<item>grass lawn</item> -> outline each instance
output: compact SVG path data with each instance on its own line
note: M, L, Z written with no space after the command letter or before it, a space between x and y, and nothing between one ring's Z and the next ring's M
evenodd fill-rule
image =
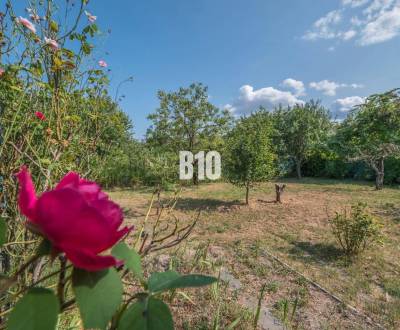
M274 204L274 188L272 183L262 184L250 192L251 206L242 205L245 191L226 183L212 183L183 189L174 212L175 216L185 221L192 219L199 208L203 210L199 221L188 241L180 246L158 254L171 256L174 267L182 271L192 270L218 274L221 268L240 282L240 287L214 287L200 290L199 293L190 291L177 296L173 304L174 314L178 327L184 329L210 329L218 322L222 329L238 319L236 329L250 329L252 316L246 303L248 299L257 299L261 286L266 283L266 294L263 299L263 305L289 328L308 329L373 329L377 328L400 329L400 189L394 187L375 192L372 184L349 181L303 179L302 181L285 180L287 187L283 196L283 204ZM349 262L343 255L331 232L328 220L338 211L360 201L366 202L372 213L379 217L384 225L385 246L373 246L356 259ZM126 209L127 221L140 227L151 199L151 191L145 189L132 191L113 191L110 195ZM313 281L341 300L343 304L309 282L306 278ZM193 312L189 320L182 308ZM159 258L159 255L151 255L146 262ZM291 268L286 267L271 256L276 257ZM358 312L352 311L347 305L354 307ZM164 194L165 200L171 194ZM154 219L155 210L150 213Z

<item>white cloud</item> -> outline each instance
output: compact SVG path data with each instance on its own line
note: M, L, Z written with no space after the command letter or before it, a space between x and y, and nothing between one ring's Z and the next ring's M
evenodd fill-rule
M341 85L335 82L330 81L326 80L321 80L323 81L316 82L312 82L309 84L310 88L312 88L318 91L320 91L324 94L329 96L333 96L337 94L336 93L337 88L341 87Z
M364 88L364 85L360 84L356 84L355 83L348 85L344 84L345 86L343 87L350 87L355 89L360 88Z
M354 27L359 27L363 25L364 23L363 19L362 21L358 16L352 16L350 20L350 24Z
M292 106L296 104L304 104L304 102L295 95L290 92L284 91L271 87L266 87L256 90L252 86L248 85L243 85L239 90L239 97L232 104L228 104L224 107L234 113L239 114L249 113L252 111L256 110L261 106L262 106L268 109L273 108L279 105L286 106Z
M316 82L312 82L308 85L312 88L318 91L320 91L324 94L328 96L332 96L336 95L336 92L338 88L354 88L354 89L363 87L363 85L359 84L351 84L339 83L327 80L321 80L323 81Z
M365 102L365 97L355 96L352 96L344 98L338 99L334 102L335 114L337 118L338 119L342 119L347 116L348 112L354 107L361 104Z
M356 36L357 32L356 31L352 29L353 30L349 30L345 32L343 32L340 34L342 39L346 41L351 39Z
M365 99L364 97L356 96L352 96L348 97L335 100L335 104L338 105L338 110L342 112L346 112L352 109L355 106L364 103Z
M288 78L284 80L281 85L285 87L288 87L293 89L294 91L294 95L297 96L304 96L305 94L305 90L306 90L303 82L301 81L290 78Z
M342 15L340 10L335 10L330 12L316 21L313 25L312 29L306 32L303 38L307 40L327 39L331 39L336 37L336 33L334 31L334 26L338 24L342 20Z
M399 5L388 11L381 13L374 19L365 25L361 32L361 36L359 40L359 44L363 46L379 43L392 39L400 34L400 1Z
M369 17L366 18L376 17L380 14L381 14L388 10L395 4L396 0L373 0L371 4L365 9L364 9L363 13Z
M342 7L332 11L319 19L313 24L312 28L303 35L303 39L309 40L326 39L335 39L345 41L355 39L357 45L364 46L380 43L390 40L400 35L400 0L341 0Z
M342 0L343 7L344 6L348 6L354 8L356 8L364 5L370 1L371 0Z

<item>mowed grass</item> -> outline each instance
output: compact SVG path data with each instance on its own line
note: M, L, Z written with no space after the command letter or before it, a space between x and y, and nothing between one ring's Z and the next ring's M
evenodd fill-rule
M356 329L384 327L391 329L400 329L400 188L390 186L382 191L375 191L371 183L348 181L306 179L300 180L281 180L287 185L282 204L272 203L275 197L273 183L260 184L250 192L250 206L243 205L244 191L227 183L210 183L183 189L176 207L176 216L185 219L192 219L199 208L203 210L199 222L186 246L193 247L206 245L219 265L228 269L243 285L239 292L234 293L240 297L256 297L261 287L266 282L268 290L263 302L272 309L278 318L286 318L282 306L290 306L297 300L293 318L288 321L289 326L303 329L343 328ZM385 242L383 246L374 246L366 250L360 257L350 260L346 259L331 232L329 220L334 214L358 202L367 202L371 212L380 218L384 226ZM119 202L128 212L128 221L140 226L151 198L151 188L132 191L127 190L111 192L112 198ZM271 254L308 278L314 281L349 305L355 307L361 314L356 315L326 294L312 286L302 277L272 259ZM168 198L171 193L164 193L164 199ZM164 253L176 253L172 250Z

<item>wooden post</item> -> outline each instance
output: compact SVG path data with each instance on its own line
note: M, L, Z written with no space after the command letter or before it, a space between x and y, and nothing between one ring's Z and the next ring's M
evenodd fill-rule
M278 203L282 203L281 201L281 197L283 193L286 186L285 184L275 184L276 196L276 201L274 202Z

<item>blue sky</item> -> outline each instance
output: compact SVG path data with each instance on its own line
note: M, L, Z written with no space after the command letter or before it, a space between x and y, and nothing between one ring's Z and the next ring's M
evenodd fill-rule
M145 117L158 107L156 92L160 89L171 91L194 82L201 82L209 86L210 100L219 107L227 107L238 114L246 113L260 105L271 107L277 103L290 104L318 97L342 118L351 106L370 94L400 86L400 0L248 0L244 1L234 0L123 0L117 1L91 0L87 9L98 17L97 22L101 30L111 29L111 34L101 39L97 56L106 60L109 66L113 94L117 84L130 75L134 75L134 82L123 85L120 92L126 96L120 105L134 121L136 137L142 138L149 124Z

